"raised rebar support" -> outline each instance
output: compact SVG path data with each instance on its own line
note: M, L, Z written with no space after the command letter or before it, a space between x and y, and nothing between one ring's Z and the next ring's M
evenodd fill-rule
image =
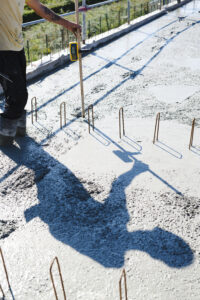
M55 261L56 261L59 273L61 283L63 292L64 300L66 300L66 295L63 281L61 271L60 265L57 257L55 257L52 262L50 268L50 276L52 283L53 287L56 300L58 300L58 298L55 285L52 273L52 268Z
M119 136L121 140L121 118L122 120L123 134L124 135L125 135L125 131L124 120L124 111L122 106L119 110Z
M33 97L31 100L31 104L32 118L31 116L32 123L33 125L34 119L34 115L35 117L36 123L37 121L37 101L36 97Z
M0 249L0 253L2 260L3 265L6 276L7 282L10 289L10 284L7 270L4 258L3 253L1 247ZM2 293L3 291L1 287Z
M154 134L153 143L155 143L155 141L158 141L159 128L160 124L160 113L158 113L156 117L156 120Z
M126 275L125 269L123 269L122 274L119 281L119 288L120 300L122 300L122 278L124 278L124 286L125 296L125 300L128 300L127 290L127 286Z
M64 126L66 126L66 103L64 102L63 101L60 105L60 128L64 127L63 126L63 118L62 120L63 111L64 109Z
M193 143L194 132L195 124L195 117L192 122L192 125L190 138L189 149L192 147Z
M0 290L2 293L4 299L5 297L5 295L3 290L1 286L1 283L0 286Z
M91 121L90 123L90 109L92 112L92 127L94 132L94 112L93 105L89 105L88 108L88 129L90 134Z

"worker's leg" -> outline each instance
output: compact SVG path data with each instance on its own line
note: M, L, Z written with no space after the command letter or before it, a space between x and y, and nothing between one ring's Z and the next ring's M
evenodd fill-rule
M24 50L20 51L0 51L0 58L1 62L0 67L0 72L4 73L12 82L5 79L1 80L5 96L5 107L4 112L2 116L9 119L16 119L22 116L28 97L26 82L26 62L25 57Z

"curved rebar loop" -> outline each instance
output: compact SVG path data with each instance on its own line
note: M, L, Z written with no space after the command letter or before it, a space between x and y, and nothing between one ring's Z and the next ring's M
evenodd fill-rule
M66 126L66 103L64 102L63 101L60 105L60 128L64 127L63 126L62 121L63 121L62 117L63 113L63 108L64 110L64 126Z
M5 296L4 292L1 286L1 283L0 285L0 291L2 292L3 298L4 300Z
M192 122L191 134L190 137L189 149L189 151L192 146L193 144L194 131L195 125L195 117Z
M119 110L119 136L121 140L121 117L122 119L122 123L123 131L123 135L125 135L125 131L124 118L124 110L122 106Z
M119 281L119 288L120 300L122 300L122 278L124 278L124 284L125 296L125 300L128 300L127 291L127 287L126 274L125 269L123 269L122 274Z
M37 101L36 97L33 97L31 100L31 104L32 118L31 117L32 121L32 125L34 121L34 118L33 118L35 114L35 119L37 123Z
M90 109L92 112L92 128L94 132L94 112L93 105L89 105L88 108L88 130L90 134L91 121L90 123Z
M159 112L156 116L156 120L154 134L153 143L154 145L155 141L158 141L159 128L160 124L160 114Z
M62 276L61 271L60 265L57 257L55 257L52 262L50 268L50 276L52 283L55 295L56 300L58 300L58 298L55 285L52 273L52 268L55 261L56 261L58 268L60 279L62 287L64 298L64 300L68 299L66 297L66 295L64 285Z
M7 270L4 258L3 253L1 247L0 249L0 253L2 260L4 269L6 276L7 282L10 289L10 284ZM2 293L3 291L1 287Z

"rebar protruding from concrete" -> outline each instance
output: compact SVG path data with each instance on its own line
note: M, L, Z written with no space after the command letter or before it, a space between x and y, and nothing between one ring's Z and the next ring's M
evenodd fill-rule
M125 135L125 131L124 118L124 110L122 106L119 110L119 136L121 140L121 134L122 136L121 131L121 118L122 120L123 134L124 135Z
M37 123L37 101L36 97L33 97L31 100L31 104L32 118L32 125L34 121L34 116L35 114L35 119Z
M0 250L0 255L2 259L4 269L6 276L7 282L10 289L10 284L7 270L4 258L3 253L1 247ZM3 291L1 287L2 293Z
M189 151L192 146L193 144L194 131L195 125L195 117L192 122L191 134L190 137L189 149Z
M66 296L64 285L62 276L61 271L60 265L57 257L55 257L52 262L50 268L50 276L52 283L55 295L56 300L58 300L58 298L55 285L52 273L52 268L55 261L56 261L58 268L60 279L62 287L64 299L65 300L67 299Z
M3 290L1 286L1 283L0 286L0 290L2 293L4 299L5 297L5 295Z
M119 288L120 300L122 300L122 278L124 278L124 286L125 296L125 300L128 300L127 287L126 274L125 269L123 269L122 274L119 281Z
M63 101L60 105L60 128L64 127L63 126L63 121L62 117L63 113L63 108L64 110L64 126L66 126L66 103L64 102Z
M160 124L160 114L159 112L156 116L156 120L154 134L153 143L154 145L155 141L158 141L159 128Z
M90 123L90 109L92 112L92 127L94 132L94 112L93 105L89 105L88 108L88 130L90 134L91 121Z

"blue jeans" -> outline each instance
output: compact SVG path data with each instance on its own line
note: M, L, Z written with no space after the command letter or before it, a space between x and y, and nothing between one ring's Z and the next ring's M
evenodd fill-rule
M4 111L2 116L9 119L14 119L18 118L22 115L27 102L28 97L26 77L26 61L24 50L19 51L0 51L0 72L6 75L12 82L0 77L0 84L2 85L5 97L5 102Z

